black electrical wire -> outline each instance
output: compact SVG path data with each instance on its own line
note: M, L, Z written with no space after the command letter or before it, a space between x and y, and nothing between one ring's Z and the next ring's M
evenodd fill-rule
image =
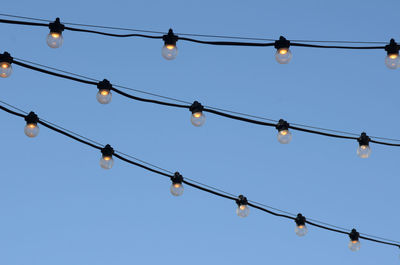
M276 42L271 39L266 39L273 42L252 42L216 41L200 40L191 38L183 37L179 37L179 35L193 36L212 37L223 37L221 36L212 35L188 34L180 34L180 32L177 36L177 40L192 42L202 44L224 46L238 46L261 47L274 46ZM117 34L105 32L86 29L65 26L63 30L68 30L72 31L103 35L113 37L119 37L123 38L130 37L136 37L156 39L163 39L163 35L148 35L135 33L136 34ZM358 49L362 50L381 49L385 49L385 46L349 46L327 45L312 44L298 43L294 41L291 41L290 45L294 46L312 48L322 48L345 49ZM0 23L22 25L31 26L35 26L48 27L49 25L45 23L32 22L15 20L4 19L0 19ZM78 24L74 25L88 26L100 28L116 29L118 28L96 26L90 25ZM337 43L350 43L355 44L360 42L348 41L331 41ZM131 31L137 31L151 33L155 33L154 31L136 30ZM234 37L225 36L228 38L233 39ZM5 14L0 14L4 16L10 16ZM245 38L248 40L256 38ZM321 42L328 43L328 41L321 41ZM370 43L368 42L362 42L363 44ZM318 42L320 41L309 41L312 42ZM17 16L11 16L12 17L19 17ZM162 32L157 32L159 34ZM372 42L375 44L376 42Z
M92 81L97 79L90 78L80 75L73 74L80 77L74 77L69 75L57 73L53 71L47 70L22 62L14 57L13 63L22 67L43 73L71 80L78 82L97 86L98 82ZM289 125L289 129L300 131L307 133L336 138L354 140L359 138L355 136L347 136L341 134L351 134L346 132L341 132L336 130L322 129L310 129L313 128L319 128L305 125L299 126ZM219 116L254 124L270 127L275 127L277 123L275 123L253 119L227 113L225 112L238 113L236 112L228 111L224 112L212 107L206 107L202 110ZM177 104L164 101L144 98L132 95L122 91L113 86L111 90L125 97L138 101L179 108L190 109L190 105ZM370 142L377 144L391 146L400 147L400 144L380 141L372 140ZM175 100L173 98L163 97L171 100ZM266 120L275 121L271 119L263 119ZM72 74L64 71L60 72ZM400 141L400 140L392 139L394 141ZM386 139L385 137L380 139ZM185 101L180 101L185 103ZM330 131L330 133L325 131ZM89 79L91 80L84 80Z
M88 24L76 23L64 22L63 24L67 25L76 26L96 28L115 30L124 31L128 31L145 33L158 34L167 34L163 31L158 31L138 29L118 27L109 26L93 25ZM242 40L263 41L275 41L275 39L269 38L244 37L240 36L213 35L205 34L182 33L175 33L182 36L203 37L209 38L232 39ZM387 42L369 41L354 41L332 40L291 40L294 42L322 43L336 43L359 44L387 44ZM23 16L12 15L2 13L0 16L38 21L46 22L50 23L53 20L42 19ZM49 24L45 24L46 26Z
M39 119L38 123L48 128L49 129L68 137L74 140L87 145L98 150L102 149L101 145L97 145L90 143L96 141L90 140L91 142L85 140L75 136L68 132L55 127L46 122ZM210 186L200 185L191 182L184 179L182 182L187 185L199 190L201 190L214 195L234 201L236 201L237 198L233 196L226 192L216 190ZM123 161L146 170L169 178L173 177L173 174L168 174L163 172L133 161L126 158L118 154L114 153L115 157ZM286 219L295 220L296 218L292 216L285 214L281 214L267 209L260 206L259 207L260 203L250 201L247 206L249 206L272 215ZM338 233L349 235L349 232L344 231L339 229L328 227L333 225L326 226L312 222L306 221L307 224L326 230ZM360 236L360 238L377 243L399 247L400 247L400 244L392 243L396 241L390 240L386 240L386 241L374 239L373 237L378 238L374 236L369 237L365 236ZM10 114L20 117L24 118L26 115L16 112L5 107L0 105L0 109ZM5 103L9 106L13 106L7 103ZM281 210L277 211L285 212ZM14 107L12 108L19 109ZM72 134L79 135L74 133ZM161 170L165 171L164 169Z

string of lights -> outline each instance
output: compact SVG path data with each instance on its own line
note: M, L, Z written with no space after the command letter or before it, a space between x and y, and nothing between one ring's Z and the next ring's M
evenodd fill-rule
M170 189L171 194L175 196L181 196L184 191L184 184L196 189L233 201L237 204L236 214L243 218L248 216L250 212L250 207L277 217L291 220L295 222L295 233L300 237L305 236L308 232L307 225L336 233L348 235L350 240L348 246L351 251L358 251L361 245L360 239L390 246L400 247L400 242L379 237L359 233L356 229L352 229L350 232L337 226L332 225L311 219L307 219L300 213L296 215L249 200L244 195L235 196L232 194L202 183L184 177L178 172L173 173L170 171L143 161L136 162L138 159L115 150L108 144L102 145L86 137L83 137L78 134L49 122L42 120L32 111L28 113L5 102L1 101L0 109L5 112L12 115L23 118L27 122L23 132L31 139L39 135L39 124L51 130L68 137L76 141L89 146L101 152L100 166L107 170L112 168L114 164L114 157L120 160L153 173L169 178L172 183ZM5 105L16 110L13 110L4 106ZM133 160L126 158L131 157Z
M14 58L8 53L4 52L0 57L0 77L7 77L11 75L12 71L12 64L20 66L24 68L50 75L94 86L96 86L98 90L96 97L99 103L104 104L110 103L112 98L112 92L116 93L132 100L178 108L187 109L192 113L191 118L191 123L197 127L202 126L205 122L205 112L219 116L248 123L269 127L274 127L278 132L277 136L278 140L281 144L287 144L291 142L292 138L291 130L334 138L353 140L358 141L357 155L362 158L368 158L371 153L370 143L389 146L400 147L400 140L380 137L370 137L364 132L357 136L352 133L326 129L306 125L296 124L290 124L286 121L282 119L278 121L231 111L205 106L196 101L191 104L186 101L179 100L121 86L113 85L106 79L99 81L95 79L45 66L38 67L36 63L33 64L28 61ZM169 100L178 101L178 103L174 103L160 100L145 98L137 96L125 92L120 89L126 89L164 98Z
M171 28L166 35L164 32L146 30L90 25L75 23L61 23L59 17L54 21L24 17L6 14L0 14L0 16L33 20L41 22L35 22L18 20L0 19L0 23L8 24L43 27L48 27L50 31L47 37L47 43L50 48L60 48L64 42L62 32L65 30L122 38L137 37L152 39L159 39L164 41L164 45L162 48L162 55L165 59L170 60L175 59L178 54L177 41L184 41L207 45L226 46L266 47L274 47L276 51L275 57L278 63L282 64L286 64L290 62L292 58L291 46L296 47L334 49L367 50L383 50L387 52L385 63L388 68L392 69L396 69L400 67L400 58L399 56L400 46L393 38L388 42L368 42L346 41L291 40L291 41L282 36L277 40L272 39L239 37L182 33L175 34ZM120 34L67 26L66 25L107 29L110 30L127 30L137 32L129 34ZM243 40L247 40L246 42L242 41L229 41L225 40L221 41L201 40L182 36L232 39ZM353 44L382 44L379 46L356 46ZM351 46L335 45L326 45L330 43L351 44ZM257 40L262 42L253 42ZM315 43L324 43L324 45L320 44Z

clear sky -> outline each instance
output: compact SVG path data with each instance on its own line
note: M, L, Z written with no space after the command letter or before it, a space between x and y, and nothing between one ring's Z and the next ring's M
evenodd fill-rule
M243 264L398 264L400 251L393 247L362 241L360 252L354 253L347 248L349 237L310 227L307 235L301 239L294 234L295 224L251 209L248 218L237 218L234 203L187 187L182 197L172 197L169 180L116 160L113 169L106 171L99 167L100 152L83 145L42 127L38 137L30 140L23 134L24 120L0 112L2 142L0 184L0 264L14 265ZM233 121L209 114L203 128L191 126L189 111L133 101L114 94L112 102L106 106L98 104L94 87L49 76L15 66L11 78L0 80L1 99L28 111L33 110L41 117L134 156L194 179L275 207L362 232L399 240L399 148L371 145L372 156L364 160L356 156L357 142L294 132L290 145L278 144L275 129ZM10 52L13 56L143 90L190 101L197 100L204 104L291 122L399 139L399 71L388 70L384 64L385 51L358 51L292 48L293 58L289 65L280 65L275 61L273 48L216 47L178 41L179 56L173 62L161 58L162 40L120 39L65 31L63 48L50 50L45 40L49 29L0 24L1 50ZM171 27L177 32L273 38L333 40L387 41L391 38L399 39L399 0L377 1L368 0L306 1L176 1L14 1L3 2L1 12L48 19L60 17L62 21L166 31Z

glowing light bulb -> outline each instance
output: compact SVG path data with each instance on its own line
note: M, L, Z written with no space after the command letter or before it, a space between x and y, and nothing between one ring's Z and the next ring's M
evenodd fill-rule
M25 135L31 138L32 138L36 137L39 133L39 129L38 125L33 123L30 123L25 126L24 131Z
M360 244L359 237L359 233L355 230L357 229L352 229L352 230L349 234L350 241L348 245L348 246L351 251L356 251L360 250L361 242Z
M304 236L308 233L308 229L305 223L306 223L306 218L299 213L295 219L296 224L295 231L296 235L300 236L300 237Z
M236 213L238 216L243 218L248 216L249 214L250 208L249 210L247 198L242 195L238 195L240 196L236 199L236 203L238 206L236 210Z
M100 160L100 164L101 168L106 169L110 169L113 167L114 161L112 156L114 153L114 152L113 148L109 145L108 144L103 148L101 150L102 156Z
M5 78L9 77L12 73L12 67L11 62L12 64L13 59L9 53L7 52L2 53L4 54L0 54L0 77Z
M97 101L102 104L107 104L111 102L112 97L112 93L108 90L99 90L96 96Z
M39 120L38 116L33 112L31 112L26 116L25 117L26 125L24 129L24 131L25 135L31 138L36 137L39 133L39 128L37 124Z
M173 176L171 176L172 186L171 184L170 190L171 194L175 196L180 196L183 194L184 190L184 188L182 184L183 178L183 177L179 172L175 172Z
M197 113L193 113L191 117L191 122L194 126L198 127L202 126L205 122L206 118L204 114L205 113L199 112L195 112Z
M1 65L0 70L0 77L5 78L9 77L12 73L12 67L10 63L6 62L0 62Z
M106 104L110 103L112 98L112 94L111 92L112 86L110 82L106 79L103 79L105 80L99 82L97 85L97 86L99 90L96 96L97 101L102 104Z
M385 59L385 62L386 66L390 69L396 69L400 67L400 59L399 54L388 54Z
M64 29L64 25L60 23L60 19L59 18L55 18L57 19L53 22L49 24L50 33L47 36L46 41L48 46L52 48L58 48L62 46L63 42L63 37L62 32Z
M285 38L282 35L279 40L275 41L275 45L274 45L277 50L275 56L277 62L281 64L285 64L289 63L292 58L292 54L289 48L290 46L290 41L289 41Z
M357 149L357 155L361 158L368 158L371 154L371 149L369 145L370 139L364 131L358 139L359 145Z
M164 46L162 48L162 55L165 59L170 60L172 60L176 58L178 54L178 50L176 45L177 39L178 41L178 36L174 34L172 29L169 29L169 30L168 34L164 35L163 38L164 42Z
M292 139L292 135L290 131L289 130L289 123L282 119L281 118L276 126L275 126L278 131L277 137L278 141L282 144L289 144Z
M276 61L281 64L287 64L291 61L292 57L292 55L291 51L287 48L281 48L279 49L278 49L275 55Z
M206 118L204 113L203 112L204 107L198 102L196 100L190 107L189 109L192 113L191 118L191 122L194 126L198 127L202 126L205 122Z
M171 186L170 191L172 195L177 196L181 196L183 194L184 190L184 188L182 184L180 183L173 183Z
M47 37L46 41L48 46L52 48L58 48L62 46L63 42L63 38L62 33L52 32L50 32L47 36Z

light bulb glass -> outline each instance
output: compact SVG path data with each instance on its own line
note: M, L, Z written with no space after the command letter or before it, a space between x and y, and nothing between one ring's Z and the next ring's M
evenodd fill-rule
M205 122L205 120L206 118L204 113L202 112L196 112L191 115L191 122L194 126L198 127L202 126Z
M47 37L46 41L48 46L52 48L58 48L62 46L63 42L63 37L61 33L54 32L50 32L47 36Z
M277 136L278 140L281 144L286 144L290 143L290 142L292 139L292 135L290 131L288 130L283 130L279 131Z
M108 90L104 89L100 89L102 90L99 90L96 96L97 101L102 104L109 104L107 103L111 102L112 97L112 93Z
M286 64L289 63L292 58L292 54L289 48L281 48L276 51L275 57L278 63L282 64Z
M100 160L100 166L104 169L111 169L113 167L114 161L112 157L113 156L102 156Z
M396 69L400 67L400 58L399 54L388 54L385 59L385 63L388 68L391 69Z
M6 62L0 62L0 77L5 78L9 77L12 73L12 67L10 63Z
M31 138L32 138L36 137L39 133L39 128L37 124L32 123L25 125L24 131L25 135Z
M300 237L304 236L308 233L308 229L306 225L296 225L295 230L296 235L300 236Z
M170 191L172 195L177 196L181 196L183 194L184 190L184 188L182 184L180 183L172 183L171 188L170 186Z
M371 153L371 149L370 149L369 145L360 145L357 149L357 155L361 158L367 158L369 157Z
M164 45L162 49L162 55L164 58L168 60L172 60L176 58L178 53L178 49L177 49L176 45L168 44L166 45Z
M249 214L250 209L249 208L247 205L242 205L238 206L238 207L236 211L236 213L238 216L243 218L248 216Z
M350 241L348 245L348 246L350 250L355 252L356 251L360 250L361 245L359 240L350 240Z

